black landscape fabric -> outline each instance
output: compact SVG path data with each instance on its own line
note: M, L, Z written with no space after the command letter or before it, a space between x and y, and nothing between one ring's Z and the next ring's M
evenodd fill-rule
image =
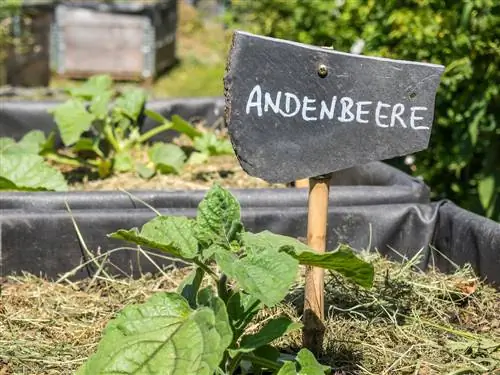
M458 264L471 263L480 276L497 285L500 281L500 224L464 210L447 201L428 203L408 203L344 205L334 199L336 189L332 188L332 197L328 221L328 249L332 250L340 243L347 243L357 249L377 249L382 253L398 259L393 249L410 258L422 249L423 259L421 265L435 264L446 272L453 267L445 257ZM19 204L17 208L2 209L1 222L1 263L3 276L24 271L53 278L74 268L86 257L71 219L72 214L88 248L93 251L105 252L128 244L121 241L109 239L106 235L122 228L140 227L156 215L139 203L124 207L97 208L94 203L108 200L97 192L89 196L90 207L85 208L78 192L76 202L80 201L80 207L72 209L71 215L57 202L51 209L46 201L56 201L52 193L36 193L39 197L28 207ZM307 201L304 197L304 192L296 189L269 190L265 189L233 190L242 203L242 217L247 230L257 232L266 230L295 237L305 237L307 224ZM163 204L155 206L163 214L195 217L197 203L203 194L199 192L170 193L164 192L161 200ZM124 270L138 272L136 251L122 250L112 253L110 260ZM141 258L142 273L155 270L149 260ZM94 270L90 266L77 273L74 277L86 277ZM68 201L71 208L71 194L67 194ZM3 205L7 200L4 195Z

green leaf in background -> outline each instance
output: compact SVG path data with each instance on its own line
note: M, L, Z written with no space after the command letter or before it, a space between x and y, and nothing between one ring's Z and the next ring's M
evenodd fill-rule
M0 154L4 154L3 153L8 151L8 152L12 153L12 149L18 149L20 148L16 147L17 143L16 142L13 138L7 137L0 137Z
M73 152L89 151L93 152L99 155L103 155L98 146L98 143L94 140L90 138L85 137L81 137L72 147Z
M32 130L24 135L22 139L18 143L19 146L26 150L26 152L34 154L39 154L42 150L47 141L45 135L42 131L38 130Z
M319 267L338 272L351 281L366 288L370 288L373 284L374 272L373 265L366 262L356 256L353 250L347 245L341 245L336 251L328 252L321 254L316 252L308 246L293 238L272 233L268 231L264 231L257 234L249 233L244 233L242 237L245 244L257 245L265 247L271 247L288 254L296 259L303 265Z
M126 91L119 97L117 99L115 104L115 108L123 111L128 117L134 121L136 121L141 113L145 104L146 98L146 93L142 89L138 89L134 88Z
M330 371L330 367L319 364L313 354L309 350L305 349L301 349L297 355L296 364L287 360L280 370L277 375L325 375L325 372Z
M135 169L137 173L141 178L148 179L152 178L155 174L155 170L142 163L136 163L135 168Z
M112 90L107 90L105 91L97 92L93 97L90 104L90 112L100 119L104 119L108 115L109 107L112 98L114 94Z
M83 133L89 130L96 117L87 111L83 103L75 99L69 99L69 100L59 105L54 109L52 111L61 136L61 138L65 146L70 146L77 142Z
M16 152L12 153L4 152L0 154L0 190L8 189L23 190L27 191L40 190L68 191L68 186L61 172L45 163L43 158L39 155Z
M101 75L95 75L91 77L87 80L80 86L68 89L69 94L74 97L79 97L86 100L92 100L96 96L98 96L105 92L109 91L111 89L113 82L111 76L105 74Z
M286 317L280 317L267 321L266 323L257 333L249 335L242 336L239 347L237 351L242 352L250 352L258 348L268 344L292 331L302 328L302 324L293 321Z
M203 164L207 162L209 157L210 156L205 153L199 152L192 152L188 159L187 164L190 165L196 165Z
M215 258L218 265L227 276L237 281L238 285L247 293L263 302L266 306L270 307L274 306L278 303L285 297L296 278L299 264L297 260L287 254L278 251L270 248L247 245L245 247L245 256L241 258L228 251L220 251L215 253Z
M186 160L186 155L182 149L178 146L173 144L166 144L161 142L157 142L148 150L148 154L150 159L155 165L158 170L163 174L174 173L178 174L182 169Z
M202 135L203 134L199 131L188 122L181 117L177 115L173 115L171 121L173 124L172 129L178 132L187 136L192 139L193 139Z
M207 193L198 206L196 222L197 226L197 238L203 243L209 245L213 243L222 244L229 247L231 241L234 240L238 232L233 230L236 224L240 223L241 217L239 201L228 191L215 184ZM239 232L243 229L239 227Z
M229 155L233 154L233 149L231 144L229 140L225 139L218 139L216 135L212 132L203 133L201 136L195 138L193 144L194 148L200 152L207 154L211 156L224 155Z
M194 221L190 220L185 217L163 216L159 216L144 224L140 232L135 228L128 230L119 230L109 235L110 238L120 239L161 250L170 254L188 259L193 259L198 254L198 243L194 235Z
M492 175L486 177L479 181L478 186L478 191L481 204L486 211L488 210L494 199L495 194L496 192L495 179L496 178Z
M120 151L115 155L114 162L114 169L119 172L126 172L131 171L134 167L134 161L132 156L130 152L126 151Z
M126 306L107 326L96 352L78 371L76 375L100 375L123 374L149 375L154 374L185 375L189 374L204 375L212 375L222 359L227 342L231 340L229 323L223 320L221 311L206 306L195 310L190 308L186 300L177 294L164 292L155 295L142 304ZM224 308L223 304L215 302L218 308Z

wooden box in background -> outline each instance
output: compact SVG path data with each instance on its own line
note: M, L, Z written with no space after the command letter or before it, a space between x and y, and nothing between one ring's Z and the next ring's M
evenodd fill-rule
M54 25L52 31L52 42L51 63L53 71L60 76L71 78L86 78L95 74L110 74L115 80L126 80L151 81L176 62L177 0L157 0L155 1L101 2L92 1L64 2L57 6Z
M11 86L26 87L41 87L48 86L50 81L50 45L51 25L53 21L54 7L52 1L25 1L19 11L7 20L9 25L12 42L6 46L5 60L0 65L0 86L6 84Z

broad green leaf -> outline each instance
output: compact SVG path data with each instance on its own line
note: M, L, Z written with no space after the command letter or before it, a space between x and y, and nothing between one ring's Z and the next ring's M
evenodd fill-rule
M495 186L495 179L493 175L491 175L486 177L479 181L478 186L478 191L479 197L482 207L486 210L489 208L495 194L496 187Z
M294 322L286 317L278 317L280 318L273 319L267 322L263 328L255 334L242 336L238 351L243 352L250 352L262 346L269 344L276 339L281 337L294 330L302 328L302 324Z
M75 97L79 97L88 100L90 100L103 92L110 90L113 83L111 76L104 74L100 75L95 75L89 78L86 82L79 86L73 88L69 88L68 91L71 95Z
M297 259L301 264L310 266L319 267L338 272L351 281L356 283L361 286L367 288L371 288L373 284L374 274L374 269L372 264L368 263L357 257L353 251L346 245L341 245L337 250L321 254L311 251L302 251L291 248L283 248L283 251Z
M280 369L277 375L297 375L297 373L295 363L288 361L286 361ZM322 374L320 375L325 375L323 374Z
M94 95L90 104L90 112L94 114L97 117L101 119L105 118L108 115L110 102L114 94L112 90L102 91L98 92Z
M153 177L155 173L155 170L142 163L136 163L136 164L135 168L137 173L140 177L145 179L149 179Z
M310 266L319 267L338 272L350 280L366 288L370 288L373 284L374 272L374 266L358 258L355 254L347 245L342 245L335 251L319 254L301 242L293 238L272 233L268 231L264 231L257 234L247 233L243 233L243 242L261 246L273 247L297 259L301 264Z
M200 241L208 245L212 243L224 244L226 247L231 243L242 230L242 226L238 225L241 219L240 206L236 198L228 191L215 184L208 192L198 206L196 224L197 222L197 236Z
M53 111L54 118L59 130L63 142L66 147L77 142L82 134L90 129L92 123L95 119L95 116L87 111L84 105L81 101L74 99L70 99L57 107Z
M13 148L17 145L16 141L12 138L8 137L0 137L0 154L2 154L8 152L10 153Z
M171 173L180 173L184 165L186 158L184 151L178 146L173 144L167 144L159 142L153 145L148 151L149 159L155 164L157 169L162 173L166 174Z
M233 332L229 323L229 319L227 310L223 300L215 295L211 287L207 287L202 289L198 292L197 299L198 307L205 306L211 308L215 315L216 326L217 332L219 332L221 336L221 344L225 349L231 344L233 337Z
M119 230L109 235L112 238L121 239L138 244L158 249L171 254L177 256L187 259L192 259L198 255L198 242L194 235L194 222L185 217L165 216L158 216L143 225L140 232L135 228L128 230Z
M132 375L146 375L157 374L182 375L192 374L203 375L212 375L223 357L227 342L231 340L229 322L223 320L220 303L214 302L216 309L209 307L202 307L196 310L191 309L186 300L177 294L164 292L155 295L142 304L129 306L124 309L107 326L96 351L78 371L77 375L109 375L113 374Z
M253 297L263 302L266 306L271 307L280 302L287 294L297 275L298 267L298 261L289 255L271 248L255 246L245 244L245 256L241 258L230 252L226 251L220 251L215 254L215 258L218 265L225 274L235 280L242 289Z
M275 362L279 360L280 354L279 350L270 345L265 345L260 347L253 351L253 354L257 356Z
M171 121L173 124L172 129L180 133L180 134L184 134L190 138L193 139L202 135L202 133L195 128L188 122L181 117L177 115L173 115Z
M24 149L28 153L39 154L42 150L47 141L45 135L42 131L38 130L32 130L24 135L22 139L17 144Z
M204 272L201 268L197 267L189 273L184 279L178 287L177 290L188 302L191 307L196 309L197 303L197 295L202 281L204 276Z
M115 107L123 111L126 115L134 121L138 121L137 120L143 109L146 100L146 96L145 92L141 89L129 89L122 94L116 101Z
M72 146L72 150L75 152L87 151L91 151L97 154L101 153L98 147L98 146L94 140L90 138L82 137Z
M132 156L129 152L125 151L121 151L116 154L114 160L114 169L119 172L127 172L133 169L134 167L134 161Z
M305 349L301 349L297 355L296 361L298 365L298 370L293 362L287 361L285 363L280 370L277 375L325 375L325 372L329 371L330 367L319 364L313 354L309 350Z
M205 153L197 152L193 152L189 157L187 163L189 165L196 165L203 164L208 161L208 157L210 157Z
M42 157L34 154L12 153L0 153L0 189L33 190L46 190L65 191L69 188L61 172L45 163Z

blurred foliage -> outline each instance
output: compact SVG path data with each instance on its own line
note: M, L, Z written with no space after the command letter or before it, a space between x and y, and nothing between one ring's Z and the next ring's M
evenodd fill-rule
M446 67L437 96L434 126L429 149L415 155L415 163L407 171L422 177L431 188L435 199L447 198L467 209L500 221L500 94L500 0L389 0L385 1L367 0L263 0L257 1L233 0L231 9L226 16L226 23L230 26L269 36L323 46L332 46L337 50L349 52L356 48L366 55L375 55L384 57L442 64Z
M4 0L0 2L0 64L6 57L6 51L9 46L13 43L14 39L11 32L12 17L18 14L20 9L21 0Z

